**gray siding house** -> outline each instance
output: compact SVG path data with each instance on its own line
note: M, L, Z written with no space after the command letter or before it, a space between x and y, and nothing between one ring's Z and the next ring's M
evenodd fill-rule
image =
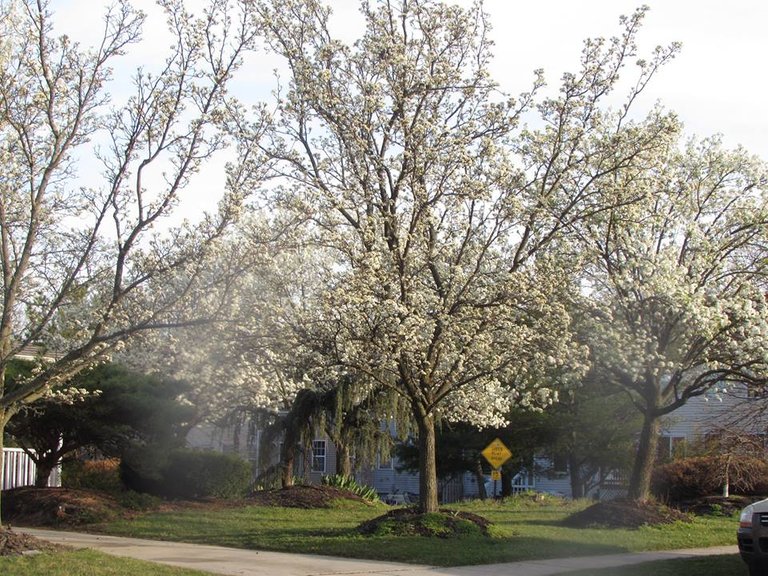
M745 387L736 386L727 392L712 392L690 399L688 403L663 419L659 451L662 458L684 456L689 449L701 440L724 431L737 432L760 438L768 438L768 414L753 410L762 403L768 405L768 399L751 397ZM257 426L219 427L204 423L190 431L187 440L190 447L236 453L253 463L255 479L264 471L260 451L262 431ZM399 472L396 458L379 459L375 465L361 470L356 474L358 482L374 487L383 499L399 503L417 497L419 490L418 474ZM513 493L531 490L571 497L570 479L566 469L553 474L553 463L544 457L534 461L533 470L522 470L513 480ZM336 452L333 443L325 436L319 435L311 442L311 449L302 455L296 465L295 475L310 483L320 483L323 476L334 473L336 469ZM480 492L475 476L467 473L460 478L441 483L439 487L441 501L450 502L477 497ZM614 473L609 473L602 484L588 495L594 498L611 498L624 495L623 478ZM488 494L493 494L494 484L489 481L484 485ZM279 446L272 449L272 465L276 462ZM500 492L500 484L495 489Z

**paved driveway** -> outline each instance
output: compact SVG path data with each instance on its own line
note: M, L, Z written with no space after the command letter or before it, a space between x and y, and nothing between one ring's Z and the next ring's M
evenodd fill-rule
M308 555L247 550L191 544L155 541L100 535L22 528L14 528L20 532L25 532L42 539L79 548L92 548L105 553L199 570L216 574L247 576L503 576L547 576L577 570L615 567L657 560L737 553L737 546L729 546L699 549L555 559L475 566L444 568L427 566Z

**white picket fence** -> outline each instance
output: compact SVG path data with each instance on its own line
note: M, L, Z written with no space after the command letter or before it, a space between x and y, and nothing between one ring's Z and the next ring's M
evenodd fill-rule
M36 470L36 465L29 456L21 448L3 448L3 456L2 475L0 478L0 490L4 490L22 486L34 485ZM48 487L54 487L61 486L61 468L57 467L52 472L48 480Z

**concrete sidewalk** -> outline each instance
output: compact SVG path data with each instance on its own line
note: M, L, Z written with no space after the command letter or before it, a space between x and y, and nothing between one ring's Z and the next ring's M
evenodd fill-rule
M14 529L52 542L80 548L92 548L105 553L199 570L216 574L247 576L491 576L546 576L578 570L616 567L652 561L722 554L734 554L738 552L736 545L711 548L541 560L487 565L445 568L406 564L330 557L236 549L213 546L155 541L100 535L21 528Z

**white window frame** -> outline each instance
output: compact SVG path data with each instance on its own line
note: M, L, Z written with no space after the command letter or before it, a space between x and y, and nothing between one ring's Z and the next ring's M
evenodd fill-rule
M389 459L385 458L380 450L377 455L377 466L379 470L394 470L394 455L390 454Z
M674 459L678 454L678 446L682 446L680 455L684 456L686 452L688 440L684 434L674 433L665 433L659 436L660 447L663 448L663 453L659 454L665 459Z
M326 473L327 463L327 443L325 439L317 439L312 442L311 472ZM322 462L322 468L318 465ZM322 446L322 453L320 453L320 449Z

